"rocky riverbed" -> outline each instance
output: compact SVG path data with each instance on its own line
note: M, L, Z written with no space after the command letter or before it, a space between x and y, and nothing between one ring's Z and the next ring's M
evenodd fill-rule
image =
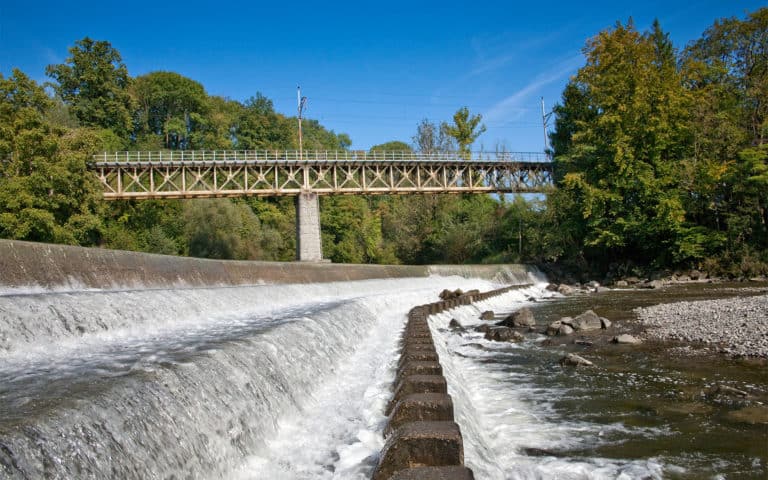
M757 357L768 358L768 295L762 295L721 299L668 303L634 309L637 317L646 328L645 335L649 338L687 342L699 342L717 347L723 353L741 357Z

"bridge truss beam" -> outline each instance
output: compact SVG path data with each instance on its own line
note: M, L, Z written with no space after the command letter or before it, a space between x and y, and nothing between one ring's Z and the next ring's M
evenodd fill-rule
M372 195L383 194L464 193L544 193L552 183L551 164L547 162L528 162L473 160L444 160L440 161L418 160L327 160L221 160L148 161L98 161L91 166L97 174L107 199L193 198L249 196L295 196L307 191L321 195L344 194Z

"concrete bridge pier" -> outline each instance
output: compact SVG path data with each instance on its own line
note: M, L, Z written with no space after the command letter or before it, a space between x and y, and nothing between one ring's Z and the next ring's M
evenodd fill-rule
M316 262L322 261L322 249L320 223L319 198L317 194L305 191L300 194L296 197L296 225L297 233L296 237L297 257L297 261Z

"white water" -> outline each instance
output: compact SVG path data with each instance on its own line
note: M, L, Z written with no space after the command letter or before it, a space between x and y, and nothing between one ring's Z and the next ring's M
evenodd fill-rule
M442 288L495 288L490 282L452 277L434 277L425 279L379 280L323 284L191 289L12 294L0 297L0 473L9 472L9 478L106 478L229 477L244 478L366 478L376 460L384 421L382 412L394 374L397 341L408 309L417 304L433 301Z
M481 333L455 334L446 329L452 317L467 327L478 324L479 312L486 310L501 312L515 310L528 304L527 297L541 298L550 295L539 285L530 289L510 292L472 306L467 306L429 317L436 345L455 406L456 421L461 427L465 442L465 462L474 472L476 478L492 480L513 479L617 479L626 480L638 478L661 479L665 470L672 471L676 467L662 464L658 459L627 461L598 458L565 458L551 455L535 456L526 455L525 449L540 449L548 452L585 447L607 441L606 437L659 436L666 432L633 428L620 423L600 424L564 418L552 409L552 401L563 393L556 384L543 386L541 382L534 383L531 377L538 375L530 365L510 366L498 361L507 355L513 363L523 351L533 348L531 338L519 344L486 341Z

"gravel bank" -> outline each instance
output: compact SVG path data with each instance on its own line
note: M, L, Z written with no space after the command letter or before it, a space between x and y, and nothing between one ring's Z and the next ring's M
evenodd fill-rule
M635 309L639 320L647 327L646 336L652 338L690 342L701 342L718 346L721 352L737 356L752 356L768 358L768 295L735 298L663 304L650 307Z

